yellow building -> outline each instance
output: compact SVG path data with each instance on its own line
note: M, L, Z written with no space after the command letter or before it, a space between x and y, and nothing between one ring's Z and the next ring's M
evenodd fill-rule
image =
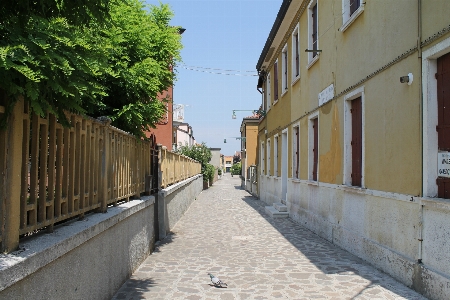
M240 129L241 135L241 164L242 168L241 172L242 178L242 186L248 191L253 194L257 195L257 180L256 176L257 150L258 127L259 119L259 114L252 114L254 115L243 118Z
M450 136L450 96L444 92L450 85L450 1L440 0L395 1L385 0L368 1L356 0L284 0L257 64L259 74L258 87L263 93L263 109L266 113L260 120L258 131L258 174L259 197L269 205L280 202L286 204L290 217L330 241L371 263L407 285L433 299L450 299L450 223Z

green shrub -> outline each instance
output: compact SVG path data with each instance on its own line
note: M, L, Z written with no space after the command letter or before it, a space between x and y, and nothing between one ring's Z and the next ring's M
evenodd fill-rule
M241 167L241 162L239 162L237 163L232 165L231 170L232 175L239 175L241 174L241 170L242 166Z

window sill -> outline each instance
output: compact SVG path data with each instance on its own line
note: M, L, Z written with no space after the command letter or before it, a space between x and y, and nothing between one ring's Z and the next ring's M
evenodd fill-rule
M318 53L309 63L306 68L307 68L307 70L311 68L319 59L320 55L320 53Z
M283 93L281 94L281 98L282 98L287 94L288 90L289 89L285 89Z
M360 6L350 17L339 29L340 32L344 32L355 20L359 15L361 15L364 10L364 5L362 2Z
M279 99L278 99L274 101L272 105L272 108L274 106L278 103Z
M296 76L298 77L295 77L291 84L291 86L294 86L300 79L300 75Z
M319 182L318 181L308 180L307 179L306 184L314 186L319 186Z
M341 186L345 191L350 192L362 194L365 194L366 192L364 187L357 186L353 186L345 184Z

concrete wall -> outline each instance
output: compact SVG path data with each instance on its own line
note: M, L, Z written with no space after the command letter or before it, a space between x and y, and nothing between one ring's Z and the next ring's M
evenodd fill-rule
M450 299L450 290L447 285L449 281L450 260L449 253L450 241L450 203L444 204L440 201L415 197L409 197L405 195L322 183L317 185L307 181L289 181L288 198L288 210L291 218L331 242L354 254L387 273L406 285L413 288L431 299Z
M189 208L192 203L201 192L203 189L203 175L197 175L160 191L158 195L158 202L159 216L164 216L164 218L159 218L159 235L160 239L164 238L170 231Z
M149 196L111 208L104 214L89 214L83 220L70 222L56 228L53 233L39 235L20 242L20 250L7 255L0 254L0 299L110 299L113 295L150 253L154 245L154 196Z

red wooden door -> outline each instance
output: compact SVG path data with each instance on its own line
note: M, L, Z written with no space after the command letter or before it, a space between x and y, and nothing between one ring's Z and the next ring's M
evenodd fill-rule
M436 74L437 84L438 112L438 125L436 129L438 133L438 147L439 151L450 151L450 53L437 59L437 65L438 69ZM437 178L438 190L438 197L443 198L450 198L450 178Z
M362 108L361 97L351 101L352 105L351 109L352 119L352 140L351 144L352 150L352 172L351 177L353 186L361 186L362 172Z

